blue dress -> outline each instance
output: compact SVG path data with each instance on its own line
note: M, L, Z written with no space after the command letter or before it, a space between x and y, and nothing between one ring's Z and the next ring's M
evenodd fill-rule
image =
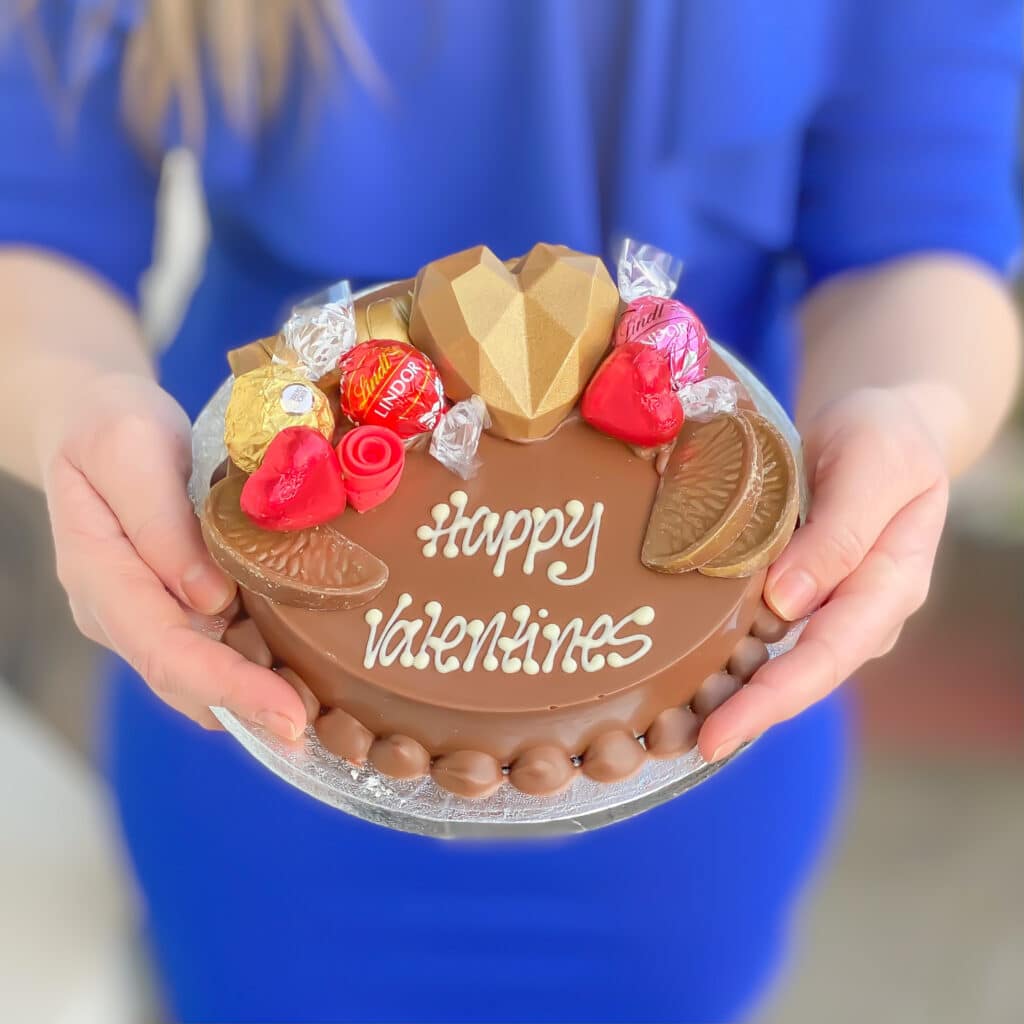
M193 415L225 373L224 350L273 330L293 299L343 275L360 283L402 277L432 258L484 241L505 257L544 239L599 253L616 232L653 241L686 259L681 296L789 402L795 370L792 307L807 288L831 275L922 250L959 251L1004 273L1015 257L1019 219L1014 149L1023 28L1018 0L789 0L783 5L754 0L436 0L355 0L349 7L390 83L383 102L340 67L317 108L304 107L298 82L258 142L236 137L212 95L202 170L213 230L204 273L176 342L163 359L163 380ZM697 791L628 823L560 842L444 843L383 831L323 807L277 781L223 734L205 734L161 705L125 667L114 669L102 735L128 850L147 902L148 930L174 1012L187 1021L370 1020L733 1021L748 1013L785 956L795 900L826 840L847 769L847 727L842 698L831 698L770 733L732 766ZM74 21L97 6L94 0L45 7L58 78L88 82L73 132L59 129L25 44L0 53L0 238L52 248L91 267L133 301L153 243L155 174L125 136L117 115L119 62L138 5L122 1L113 33L84 63L67 44Z

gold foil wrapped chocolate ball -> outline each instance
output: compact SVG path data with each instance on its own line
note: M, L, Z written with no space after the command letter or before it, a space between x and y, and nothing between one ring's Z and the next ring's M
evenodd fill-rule
M285 427L302 426L311 427L330 440L334 430L334 417L325 394L293 368L272 364L245 373L235 379L225 419L225 442L230 458L243 472L252 473L258 468L268 447L275 436Z

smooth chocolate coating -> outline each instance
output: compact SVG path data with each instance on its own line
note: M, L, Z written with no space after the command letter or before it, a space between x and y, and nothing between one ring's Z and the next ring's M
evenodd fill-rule
M583 757L582 770L587 776L597 781L608 783L628 778L637 772L643 764L646 756L643 748L632 733L623 729L614 729L600 734L587 749Z
M533 795L550 795L561 791L571 783L575 775L576 769L563 747L552 744L546 744L528 750L518 757L511 767L508 780L514 787L525 793Z
M440 757L433 764L431 773L434 780L440 787L457 795L474 798L481 798L492 794L504 780L504 775L496 759L486 753L470 750L462 750Z
M727 664L727 671L743 682L747 682L762 665L766 663L769 657L767 649L764 642L751 635L740 640Z
M783 639L789 631L791 624L778 616L762 601L757 608L750 630L751 634L766 643L775 643Z
M359 721L340 708L333 708L316 720L315 728L320 741L327 750L355 764L364 764L374 739L373 734Z
M229 625L223 634L222 641L250 661L265 668L270 668L273 663L273 658L270 650L255 624L249 618L242 618Z
M650 573L638 556L659 480L652 463L632 455L625 445L597 433L573 415L550 437L526 446L485 434L480 445L481 470L471 481L460 481L424 451L408 451L403 480L393 499L362 517L348 511L335 523L353 543L386 556L391 572L387 584L363 609L319 611L287 606L242 588L243 601L278 661L297 672L327 708L342 708L375 736L368 758L385 774L426 771L431 755L439 784L462 795L485 795L502 783L501 764L513 765L540 747L557 748L567 759L587 754L591 771L615 779L639 767L647 755L634 735L648 731L661 713L689 703L705 678L720 672L749 629L760 601L764 574L748 579L709 579L694 573L679 575ZM442 619L482 617L528 604L532 620L565 624L578 615L588 627L604 614L618 618L648 604L657 612L654 622L638 631L650 636L652 649L632 665L595 671L525 673L437 671L433 663L421 671L400 663L363 665L369 631L363 612L378 609L386 624L402 594L412 595L405 617L424 617L424 604L435 600L443 607ZM578 586L554 586L545 573L554 559L564 559L573 573L583 568L585 549L557 547L538 558L533 575L523 573L523 548L513 553L501 578L493 574L494 559L485 555L425 558L416 528L431 521L430 509L457 490L466 491L468 512L483 505L499 512L525 508L561 508L573 498L590 510L597 500L605 505L594 574ZM725 364L713 356L709 373L731 376ZM406 284L378 294L401 294Z
M703 718L708 716L741 688L742 684L740 680L726 672L717 672L706 678L691 702L694 711Z
M408 736L394 735L389 737L376 739L370 749L369 756L370 763L382 773L398 779L421 778L430 772L430 755L422 745Z
M677 757L689 751L696 745L699 728L699 719L689 707L673 707L661 712L653 722L645 735L645 745L648 755L654 758L665 759Z
M302 700L306 710L307 722L311 724L315 722L320 715L321 707L319 700L305 682L291 668L283 667L278 670L278 674L294 688Z

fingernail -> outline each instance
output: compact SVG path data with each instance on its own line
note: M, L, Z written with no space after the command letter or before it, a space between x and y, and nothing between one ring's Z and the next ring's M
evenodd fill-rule
M787 621L793 621L800 618L809 612L817 594L817 585L813 577L803 569L792 569L785 572L770 588L766 596L774 611Z
M291 720L279 713L271 711L265 711L255 714L254 721L259 725L278 736L289 741L295 741L303 731Z
M730 739L719 745L712 754L711 763L717 763L731 756L743 743L743 739Z
M189 604L198 612L209 615L220 613L229 605L234 595L234 588L231 582L222 574L208 565L200 563L189 568L182 576L182 589Z

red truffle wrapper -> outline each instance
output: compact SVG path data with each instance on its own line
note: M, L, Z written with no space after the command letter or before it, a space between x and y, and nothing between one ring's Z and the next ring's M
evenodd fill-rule
M649 448L666 444L678 434L684 419L682 407L673 389L669 360L665 353L642 342L628 342L613 349L592 377L584 393L580 408L583 418L591 425L602 432L638 447Z
M411 345L399 341L369 340L356 346L343 356L339 365L340 377L340 401L342 412L356 424L388 427L402 438L409 438L433 430L441 419L446 407L442 382L434 365L425 355Z
M281 430L270 444L259 467L248 479L242 488L240 503L242 510L254 523L266 530L287 532L317 526L339 516L346 507L346 491L337 454L327 439L315 429L298 426Z
M393 429L377 426L359 426L345 434L337 448L349 504L359 512L367 511L388 499L397 489L404 468L405 450L402 440Z

